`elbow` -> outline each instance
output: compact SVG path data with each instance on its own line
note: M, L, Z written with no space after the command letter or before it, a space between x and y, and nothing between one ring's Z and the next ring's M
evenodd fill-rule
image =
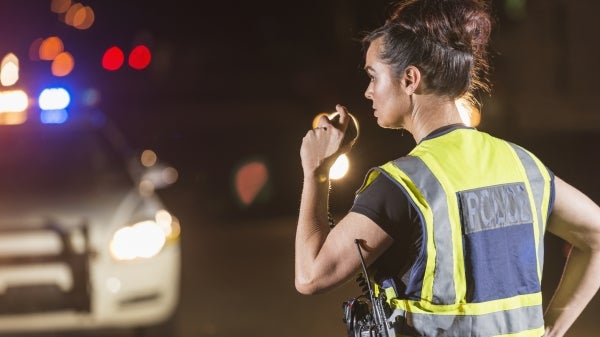
M297 276L295 279L295 287L298 292L303 295L311 295L318 294L320 291L314 280L310 280L306 278L302 278Z

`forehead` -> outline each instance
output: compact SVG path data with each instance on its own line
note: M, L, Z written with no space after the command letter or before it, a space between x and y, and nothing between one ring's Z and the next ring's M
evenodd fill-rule
M375 64L379 63L379 56L382 45L382 38L378 38L376 39L370 43L369 47L368 47L365 59L365 68L373 68Z

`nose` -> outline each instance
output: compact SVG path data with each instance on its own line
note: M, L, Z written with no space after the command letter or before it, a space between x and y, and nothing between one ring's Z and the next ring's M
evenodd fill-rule
M372 100L372 94L371 85L369 85L365 91L364 95L367 99Z

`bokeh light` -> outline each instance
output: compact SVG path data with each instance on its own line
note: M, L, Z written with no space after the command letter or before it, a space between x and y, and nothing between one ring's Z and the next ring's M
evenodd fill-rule
M40 122L43 124L61 124L66 122L69 116L68 111L64 109L59 109L61 110L42 110L40 114Z
M140 159L142 165L146 167L150 167L156 164L157 160L157 156L155 152L149 149L147 149L142 152Z
M68 52L62 52L56 56L52 62L51 67L51 72L54 76L61 77L65 76L71 73L74 68L75 62L73 56Z
M69 8L65 14L64 18L64 22L68 25L73 26L76 19L76 17L84 7L83 4L79 3L73 3Z
M81 100L82 104L89 107L92 106L96 106L100 101L101 97L100 92L98 89L94 88L88 88L82 91Z
M102 67L107 70L111 71L115 71L119 69L123 65L125 58L123 51L117 46L112 46L106 50L102 58Z
M56 36L52 36L43 40L39 48L39 60L52 61L56 56L64 51L64 45L62 39Z
M334 164L330 169L329 176L330 179L335 180L340 179L344 177L348 171L350 165L348 157L346 154L341 154L336 160Z
M164 168L161 173L161 177L164 182L168 185L174 184L178 179L179 178L179 174L177 170L173 167L168 167Z
M70 23L73 27L80 30L84 30L89 28L93 25L95 18L94 12L91 7L87 6L82 6L77 9L73 17L73 21Z
M260 194L265 188L269 180L269 172L266 164L260 160L252 160L247 162L246 162L239 167L235 173L235 179L234 184L237 197L243 206L248 206L254 203Z
M14 84L18 81L19 77L19 61L15 54L9 53L4 57L0 66L0 84L3 86L10 86Z
M134 47L130 53L128 59L128 63L130 67L137 70L141 70L146 68L150 64L151 58L151 53L149 49L144 45L139 45Z
M38 103L39 107L43 110L51 110L64 109L68 107L71 101L71 97L69 92L65 89L60 87L53 88L47 88L43 90L40 94L38 98Z
M40 61L40 49L44 39L40 37L35 39L34 40L30 45L29 50L28 56L29 54L29 59L33 61Z
M71 6L73 1L69 0L52 0L51 3L50 8L52 12L59 14L66 13Z
M94 24L95 18L94 10L89 6L84 5L81 3L70 0L52 0L50 7L51 11L57 14L60 21L79 30L84 30L89 28Z
M29 104L29 99L26 93L22 90L12 90L8 91L0 91L0 113L11 112L24 112L27 108Z
M0 91L0 125L15 125L24 123L27 119L27 115L26 110L29 104L29 100L27 94L22 90L11 90L7 91Z

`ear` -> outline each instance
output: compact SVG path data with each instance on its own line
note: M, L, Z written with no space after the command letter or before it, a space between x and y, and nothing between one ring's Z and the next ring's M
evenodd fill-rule
M407 94L410 95L416 92L419 88L421 81L421 75L420 71L416 66L410 65L404 71L403 84Z

